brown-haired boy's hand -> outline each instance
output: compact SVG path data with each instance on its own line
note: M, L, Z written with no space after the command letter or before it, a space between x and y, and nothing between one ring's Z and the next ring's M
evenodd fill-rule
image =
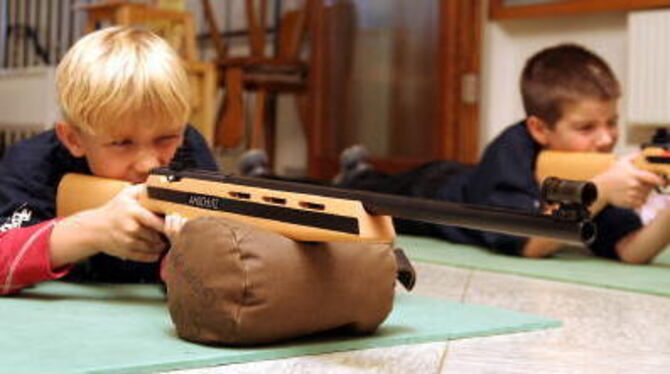
M60 222L53 230L50 241L51 249L52 267L56 268L63 265L76 262L99 253L103 253L126 260L142 262L153 262L158 260L166 245L165 241L161 237L164 225L163 220L139 204L138 199L147 186L141 185L134 185L124 189L106 204L98 208L82 212L69 217Z
M594 177L592 181L597 185L599 194L607 203L620 207L637 209L643 205L653 188L657 186L661 186L665 183L664 179L653 173L637 168L631 161L640 154L636 152L622 158L606 171Z

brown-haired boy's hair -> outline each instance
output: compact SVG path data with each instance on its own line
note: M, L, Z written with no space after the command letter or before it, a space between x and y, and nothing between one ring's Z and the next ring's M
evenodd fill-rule
M621 93L619 83L607 63L595 54L580 46L572 44L562 44L539 51L527 61L521 76L521 90L523 103L527 116L535 116L543 120L551 127L562 117L564 105L586 98L608 101L619 98Z

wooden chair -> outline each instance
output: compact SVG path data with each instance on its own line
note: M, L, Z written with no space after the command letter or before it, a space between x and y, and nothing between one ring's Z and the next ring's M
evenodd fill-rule
M253 0L246 0L245 4L248 32L249 56L229 56L227 45L221 37L209 0L202 0L205 17L217 56L216 63L220 76L219 84L224 88L225 94L215 132L215 144L228 148L239 146L244 139L246 121L244 99L245 92L254 92L251 130L249 146L253 148L265 148L271 156L274 152L275 122L273 116L268 113L267 107L269 95L276 93L289 93L300 94L306 91L308 63L300 57L301 47L307 31L308 16L310 12L312 0L306 0L301 8L283 13L278 28L275 56L266 56L266 27L263 21L266 17L266 1L262 0L257 8Z
M79 8L87 12L86 31L90 32L105 24L114 25L144 25L168 41L184 60L184 64L192 89L192 95L191 99L192 113L189 120L202 134L211 146L214 138L214 129L216 90L216 68L213 63L198 61L194 23L192 13L173 9L165 9L150 5L124 1L113 0L84 6Z
M87 33L93 31L106 23L112 25L149 25L153 22L164 25L163 30L156 30L163 35L186 61L197 61L197 52L193 16L187 12L160 8L150 5L118 0L111 0L79 7L87 13L86 28Z

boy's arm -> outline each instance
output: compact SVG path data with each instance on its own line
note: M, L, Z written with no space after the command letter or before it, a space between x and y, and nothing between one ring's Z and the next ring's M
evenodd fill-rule
M157 260L164 246L157 233L163 231L162 221L137 203L134 198L141 186L133 186L120 194L112 202L98 209L85 211L65 219L56 219L25 227L19 227L0 233L0 295L12 294L41 281L60 278L69 272L70 265L103 251L113 256L136 261L152 262Z
M666 208L660 212L653 221L639 229L629 234L617 242L615 249L621 259L625 262L635 264L645 264L651 262L670 242L670 230L667 229L670 225L670 208Z
M0 234L0 295L15 293L26 287L41 281L60 278L68 273L70 267L64 267L55 270L52 266L49 251L49 239L57 220L52 220L27 227L11 229Z
M54 227L50 240L50 253L53 266L57 267L77 262L99 253L104 253L118 258L140 262L152 262L157 261L166 245L159 234L164 231L162 219L140 205L137 199L146 187L142 185L134 185L124 189L105 205L95 209L86 210L68 217Z
M643 204L653 187L664 182L661 177L653 173L638 169L632 163L632 159L638 155L634 152L618 161L605 171L590 179L598 188L598 199L589 208L592 217L596 217L608 204L626 208L638 208ZM538 237L528 239L522 250L522 256L527 257L539 258L548 256L558 250L562 244L556 241ZM630 250L622 251L620 246L629 247L623 243L632 240L633 233L630 238L620 240L614 248L624 262L630 262L629 258L635 263L639 263L638 255L630 257ZM648 238L651 242L645 245L646 250L636 250L635 253L654 253L647 261L661 249L655 249L654 240L661 240L659 233L653 234L643 235L639 238ZM619 228L609 226L604 228L598 229L615 230ZM633 243L638 243L637 239ZM641 229L636 231L644 231Z
M95 225L96 218L88 212L84 212L81 214L72 216L62 219L53 229L50 237L49 246L49 255L51 266L58 268L70 264L74 264L79 262L98 253L94 246L96 234L92 229L92 225Z

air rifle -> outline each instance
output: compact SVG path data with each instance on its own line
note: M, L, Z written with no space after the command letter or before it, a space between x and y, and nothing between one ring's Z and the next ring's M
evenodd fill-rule
M395 234L391 216L439 224L525 236L541 236L572 243L588 243L594 239L596 227L590 222L587 208L597 197L596 187L591 182L573 182L550 178L543 186L543 202L558 207L552 214L535 214L505 209L414 198L269 179L243 177L199 170L176 170L170 167L153 169L147 181L146 196L139 197L140 204L159 215L177 213L188 219L206 215L219 215L262 227L299 241L343 241L388 242L394 240ZM60 182L57 197L57 215L64 216L102 205L130 183L97 177L77 174L68 174Z
M577 152L541 151L536 162L536 174L537 180L541 181L548 177L554 177L586 181L605 171L616 162L616 155L609 153ZM656 173L667 179L670 177L670 137L666 129L658 129L652 138L651 142L642 144L640 155L633 159L633 164L640 169Z

